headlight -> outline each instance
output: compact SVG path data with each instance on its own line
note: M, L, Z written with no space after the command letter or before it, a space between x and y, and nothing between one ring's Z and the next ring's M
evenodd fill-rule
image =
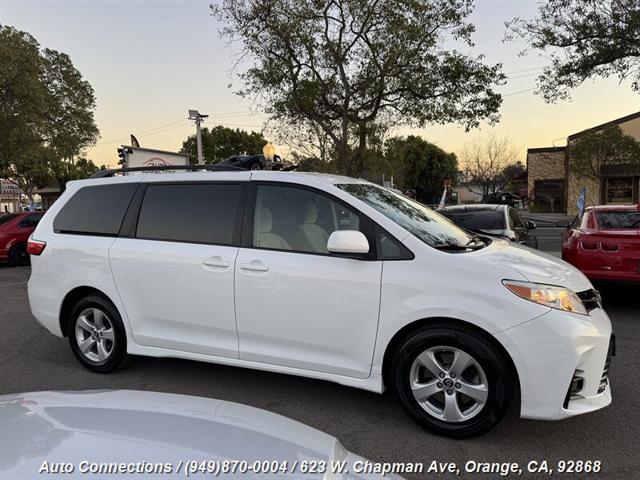
M586 309L583 303L577 295L571 290L563 287L525 282L507 280L503 280L503 284L513 293L527 300L556 309L586 315L588 314Z

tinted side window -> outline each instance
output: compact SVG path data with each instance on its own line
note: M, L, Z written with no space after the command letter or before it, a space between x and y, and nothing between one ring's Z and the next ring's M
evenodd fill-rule
M62 208L54 220L53 227L57 233L71 233L105 235L109 236L118 234L121 225L125 214L137 186L135 183L125 183L121 184L93 186L81 188L73 196Z
M140 210L136 237L145 239L228 245L233 243L234 230L242 191L241 185L237 184L182 184L148 185Z
M414 258L414 254L401 243L385 231L380 227L376 227L376 238L378 257L383 260L410 260Z

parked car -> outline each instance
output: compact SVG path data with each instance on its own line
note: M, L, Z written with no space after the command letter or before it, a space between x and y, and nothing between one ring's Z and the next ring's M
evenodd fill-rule
M593 280L607 280L640 283L640 205L604 205L586 208L583 215L575 220L572 225L568 227L562 246L562 258L579 269L588 277Z
M71 349L81 364L93 372L113 372L128 354L191 359L318 378L379 393L390 387L410 417L434 433L460 438L483 434L499 422L514 391L520 392L520 416L541 419L559 419L603 408L612 402L607 373L612 338L611 325L588 278L567 263L500 239L472 235L420 203L366 181L323 174L263 171L227 171L114 176L117 171L103 172L103 178L70 182L64 193L46 213L28 243L33 262L28 288L30 307L37 321L58 337L68 337Z
M6 213L0 217L0 262L8 262L11 266L26 265L29 263L29 256L27 252L27 240L42 217L43 213L23 212L18 213Z
M270 164L261 153L257 155L240 155L232 156L218 163L218 165L224 165L233 166L249 170L263 170L267 169L272 170L280 170L283 166L283 162L280 156L274 155L273 161Z
M38 474L63 474L65 478L120 478L137 477L152 478L201 476L263 478L310 478L363 479L402 478L393 474L382 475L370 474L365 470L377 464L356 455L345 449L336 438L308 426L267 411L235 403L198 397L150 392L121 390L116 391L66 392L38 392L0 396L0 442L2 449L0 460L0 478L37 478ZM387 462L387 469L398 468ZM339 464L344 471L337 472Z
M489 235L505 239L534 248L538 248L538 239L535 233L536 225L532 220L525 221L516 209L507 205L473 204L444 207L438 211L459 226L472 232Z
M521 200L519 196L513 193L509 192L498 192L489 195L485 198L486 203L493 204L500 204L509 205L513 207L517 207Z

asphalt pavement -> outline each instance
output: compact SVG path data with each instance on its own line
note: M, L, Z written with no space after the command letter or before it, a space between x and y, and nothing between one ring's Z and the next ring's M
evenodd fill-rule
M599 474L554 474L552 478L601 478L621 480L640 478L640 458L638 443L640 420L640 311L639 307L640 287L621 287L603 288L605 306L612 320L617 337L617 354L610 369L614 403L604 410L558 422L521 420L517 414L517 405L513 405L507 416L495 430L480 438L458 441L437 437L423 430L406 417L391 394L378 395L322 381L245 369L174 359L133 358L126 367L116 373L105 375L94 374L81 367L71 353L67 340L55 337L38 325L29 312L26 289L29 268L0 267L0 394L45 390L136 389L204 396L247 404L287 416L335 436L350 450L377 462L454 462L464 471L465 462L518 462L526 470L520 478L550 478L544 474L534 475L526 473L527 462L547 460L551 465L558 461L600 460L603 468ZM462 478L505 478L497 475L463 474ZM431 478L437 476L424 474L408 478ZM455 478L450 473L437 478Z

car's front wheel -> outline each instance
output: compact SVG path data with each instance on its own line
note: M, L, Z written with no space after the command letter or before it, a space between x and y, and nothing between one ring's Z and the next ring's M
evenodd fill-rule
M126 335L120 315L113 305L105 299L96 295L92 295L80 300L74 308L71 314L71 324L68 332L70 345L74 354L83 366L92 371L100 373L107 373L117 368L122 362L126 356Z
M467 438L481 435L494 427L506 412L511 396L513 383L507 360L492 344L483 337L468 329L453 327L432 327L420 331L405 339L396 351L392 367L392 379L393 387L404 409L412 419L433 433L454 438Z

